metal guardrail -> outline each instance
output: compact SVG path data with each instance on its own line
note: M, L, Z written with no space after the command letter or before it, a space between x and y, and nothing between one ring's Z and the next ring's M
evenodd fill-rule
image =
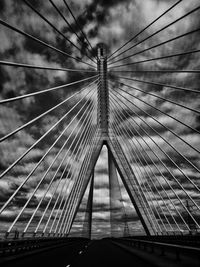
M41 238L39 239L34 239L14 240L5 240L0 242L0 258L2 258L26 253L32 251L48 248L50 248L68 244L70 245L74 243L81 242L86 242L89 240L85 238Z
M196 247L200 247L200 235L182 235L178 234L180 235L167 235L149 236L144 236L126 237L122 239L140 240L164 243L168 243L173 244L191 246Z
M143 237L142 239L136 238L133 239L127 238L116 239L115 242L122 244L126 246L138 249L143 251L152 253L163 256L166 256L170 254L170 258L171 256L176 260L181 260L182 256L193 257L200 261L200 247L196 247L189 245L183 245L184 240L180 240L173 238L170 240L178 243L179 242L181 244L167 243L167 240L168 240L168 243L170 239L168 236L168 239L167 238L162 239L162 241L156 241L156 237L150 238L148 238L149 240L148 239Z

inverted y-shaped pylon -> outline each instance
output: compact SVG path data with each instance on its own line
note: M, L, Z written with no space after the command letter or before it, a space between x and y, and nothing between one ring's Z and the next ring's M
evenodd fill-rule
M90 180L94 173L95 166L103 146L106 145L108 152L109 180L110 188L117 177L116 169L120 175L120 176L128 194L136 211L146 233L148 235L156 232L153 226L153 221L156 221L155 215L150 209L146 210L149 205L147 201L144 202L143 192L139 191L139 185L135 175L117 138L109 126L109 90L107 80L107 50L105 44L99 44L97 49L98 61L97 67L99 74L98 97L97 117L98 125L98 133L91 142L92 146L92 151L89 157L83 161L81 169L87 168L85 177L79 177L78 177L77 181L82 181L81 189L76 197L75 208L72 212L71 218L68 222L68 234L70 230L83 198L85 192ZM92 210L90 210L89 223L90 230L89 231L91 236L91 225L92 215L91 217ZM81 176L82 171L80 169L79 176ZM91 187L93 187L93 183L91 183Z

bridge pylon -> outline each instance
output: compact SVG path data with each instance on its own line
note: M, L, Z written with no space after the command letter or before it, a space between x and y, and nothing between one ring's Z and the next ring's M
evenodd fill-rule
M140 191L139 184L136 177L120 144L117 137L113 132L109 126L110 121L108 77L107 66L107 48L105 44L101 43L97 45L97 69L99 74L98 89L97 118L98 131L96 136L92 143L93 143L92 151L88 160L83 162L77 181L82 179L82 186L77 198L76 199L76 206L69 222L68 233L70 232L72 225L77 213L90 180L92 179L96 163L99 157L103 145L106 145L108 152L108 165L110 169L112 165L112 171L109 171L109 184L113 186L117 174L116 170L117 170L121 178L125 188L135 209L143 227L147 235L155 234L156 230L153 225L152 220L156 221L155 214L151 213L150 208L146 210L149 205L147 201L144 204L144 193ZM92 214L92 207L89 211L90 213L88 217L90 221L88 223L91 228ZM82 168L87 167L86 175L81 178ZM91 230L90 228L89 233L91 239Z
M98 124L101 134L105 136L106 137L108 136L109 120L109 94L107 78L107 49L105 44L101 43L98 45L97 52L98 58L97 65L97 69L99 74L98 93L98 99L97 116L97 120Z

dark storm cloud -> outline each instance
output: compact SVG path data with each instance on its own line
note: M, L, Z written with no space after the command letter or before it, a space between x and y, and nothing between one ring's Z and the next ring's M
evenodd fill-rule
M125 4L130 2L130 0L94 0L93 2L87 5L86 6L86 10L83 14L79 16L78 20L80 24L80 25L84 25L89 22L94 21L99 25L99 27L106 22L106 18L108 18L109 10L112 7L114 7L120 4Z
M87 34L89 38L93 38L97 37L98 38L100 28L108 22L110 18L109 13L111 8L113 8L119 5L121 5L126 4L130 2L130 0L99 0L95 0L85 6L85 10L82 14L78 16L77 20L79 25L83 27L91 23L93 23L94 24L92 28L87 32ZM75 23L73 26L75 30L79 31L79 29ZM87 46L86 42L85 43Z
M4 12L5 6L5 2L6 1L2 0L0 2L0 11L1 13Z

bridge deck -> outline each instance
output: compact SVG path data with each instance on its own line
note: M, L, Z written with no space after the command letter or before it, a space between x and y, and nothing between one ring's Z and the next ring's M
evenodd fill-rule
M179 244L152 242L144 240L134 239L124 239L115 238L111 239L91 240L83 239L77 239L71 240L67 243L60 243L53 247L49 247L37 249L37 250L3 257L0 261L0 266L11 267L11 266L20 267L30 266L67 267L77 267L81 266L94 267L126 266L142 267L186 267L190 266L195 267L200 267L200 255L198 246L184 246Z
M140 267L143 266L154 266L115 245L109 240L95 240L97 241L85 242L75 243L71 245L67 245L57 248L52 249L13 260L1 264L1 266L9 267L13 266L18 267L32 266L65 267L75 267L82 266L93 267L128 266L136 266Z

